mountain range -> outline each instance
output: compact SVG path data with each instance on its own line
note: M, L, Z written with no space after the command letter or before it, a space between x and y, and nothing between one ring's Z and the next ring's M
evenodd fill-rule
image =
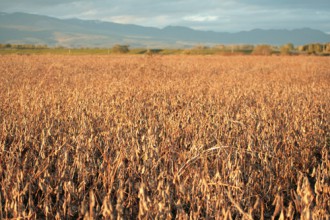
M182 48L197 45L238 44L262 44L281 45L287 43L292 43L296 45L300 45L317 42L322 43L330 42L330 35L318 30L308 28L289 30L270 30L256 29L249 31L243 31L235 33L194 30L190 28L178 26L168 26L164 28L145 27L137 25L127 24L121 24L96 20L66 19L60 19L46 16L23 13L8 13L0 12L0 43L25 44L46 44L50 46L81 47L108 47L117 44L125 44L134 47L146 47L150 48L165 47L177 47Z

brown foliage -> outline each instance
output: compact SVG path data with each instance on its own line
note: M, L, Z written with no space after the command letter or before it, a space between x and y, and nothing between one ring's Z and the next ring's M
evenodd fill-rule
M71 219L82 218L99 219L103 218L178 219L267 219L271 218L290 219L329 218L330 184L329 132L330 86L329 58L315 57L273 57L169 56L13 56L1 56L0 66L0 218L46 218Z

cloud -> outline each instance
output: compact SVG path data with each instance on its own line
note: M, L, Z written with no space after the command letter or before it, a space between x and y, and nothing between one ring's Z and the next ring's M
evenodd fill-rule
M312 0L314 1L308 0L278 0L274 1L266 0L237 0L242 4L257 5L257 6L269 8L288 8L295 9L293 8L300 9L329 9L330 5L329 0Z
M164 27L168 25L168 22L170 22L172 18L168 16L155 16L151 19L148 17L138 16L125 15L121 16L114 16L106 17L105 20L123 24L144 24L144 26L157 27Z
M21 5L29 6L34 7L51 6L64 4L72 2L88 2L88 0L33 0L29 1L23 0L2 0L0 4L0 5L8 7L13 7Z
M204 15L205 16L201 15L194 15L190 16L185 16L183 19L187 21L200 22L205 22L216 21L218 18L218 16Z
M162 27L169 25L175 25L186 26L205 30L226 31L236 32L242 30L250 30L255 28L280 29L284 28L289 29L305 27L309 27L325 31L330 33L330 5L329 0L277 0L275 1L267 0L167 0L75 0L0 0L0 10L6 12L12 12L19 11L23 12L47 15L62 18L70 18L74 17L84 19L111 21L122 23L129 23L147 26Z

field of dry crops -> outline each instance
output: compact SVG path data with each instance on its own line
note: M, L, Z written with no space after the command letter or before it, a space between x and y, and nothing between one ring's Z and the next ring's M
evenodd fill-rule
M0 58L0 218L77 219L238 219L323 219L329 218L330 196L330 59L325 57L189 56L77 56L35 55L29 56L7 55Z

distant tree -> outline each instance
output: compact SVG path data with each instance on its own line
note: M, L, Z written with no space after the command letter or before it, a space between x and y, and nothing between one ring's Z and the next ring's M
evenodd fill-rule
M310 54L313 54L314 52L314 45L312 44L308 44L307 48L307 52Z
M306 45L301 45L297 47L297 50L300 52L305 52L307 49Z
M328 43L324 45L324 47L323 52L328 53L330 53L330 43Z
M327 53L325 54L329 54L330 52L330 43L320 44L322 43L314 43L312 44L308 44L299 46L297 49L300 52L304 52L310 54L316 54L321 55Z
M252 54L257 55L271 55L272 51L272 49L270 45L258 45L254 47Z
M318 43L319 44L314 44L314 49L315 53L322 53L323 49L323 45Z
M323 52L324 45L318 43L316 44L308 44L307 47L307 52L310 54L319 54Z
M115 53L128 53L129 51L129 46L127 45L121 45L117 44L112 47L112 52Z
M289 43L285 45L292 51L295 49L294 44L293 43Z
M284 55L290 55L294 49L294 45L291 43L287 43L289 44L282 45L280 49L281 54Z

